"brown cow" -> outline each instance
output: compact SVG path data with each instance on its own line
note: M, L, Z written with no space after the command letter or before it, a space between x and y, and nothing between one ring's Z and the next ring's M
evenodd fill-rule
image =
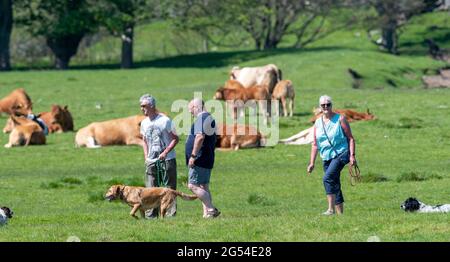
M75 141L77 147L81 147L85 146L89 148L96 148L108 145L129 145L134 144L143 146L143 141L140 132L140 127L141 121L146 117L143 115L137 115L124 118L115 119L101 122L94 122L85 127L81 128L76 134Z
M48 132L51 133L56 132L61 133L59 132L73 131L73 120L71 114L68 110L66 105L63 109L60 105L52 105L52 108L50 112L44 112L40 113L37 117L41 119L45 124L48 128ZM12 131L14 127L13 121L10 117L7 121L5 126L3 130L4 133L8 133Z
M229 107L233 109L233 119L236 119L238 110L242 110L243 104L242 106L238 105L240 101L244 103L250 100L255 100L258 102L261 113L266 119L267 115L267 104L266 104L270 97L266 88L260 86L256 86L244 88L239 82L235 81L231 84L233 89L221 87L217 90L213 98L217 100L224 100L228 103ZM231 86L227 82L225 86Z
M246 125L241 125L236 124L232 125L218 125L218 132L217 136L216 147L223 150L237 150L240 148L251 148L263 146L265 145L265 140L264 136L253 127Z
M46 143L46 138L42 129L36 122L25 117L18 117L11 115L10 117L13 123L14 127L9 137L9 143L5 144L4 148L9 148L15 146L42 145Z
M5 113L9 114L26 115L32 113L32 104L31 99L28 94L27 94L23 88L20 88L13 91L8 95L2 99L0 99L0 113L4 112Z
M68 106L62 107L58 105L52 105L50 112L42 112L37 116L42 119L48 127L50 133L56 132L61 133L61 132L74 131L74 127L72 115L68 110Z
M231 69L230 74L230 79L239 81L242 85L246 88L258 85L261 86L267 86L269 94L271 94L277 82L281 80L281 72L276 65L272 64L267 65L258 67L248 67L240 68L236 66Z
M292 81L288 80L281 80L281 81L277 83L272 94L272 99L275 100L281 100L281 104L283 108L283 113L286 118L288 115L286 104L287 99L289 99L289 116L292 117L293 115L293 108L294 104L295 94L294 88L292 84ZM279 108L278 106L276 113L278 116L279 114Z
M335 112L345 116L348 122L350 122L362 120L371 120L375 119L375 116L369 112L368 108L366 113L363 113L348 109L337 109L333 111ZM310 120L313 124L316 120L322 116L322 114L320 110L314 109L315 115Z

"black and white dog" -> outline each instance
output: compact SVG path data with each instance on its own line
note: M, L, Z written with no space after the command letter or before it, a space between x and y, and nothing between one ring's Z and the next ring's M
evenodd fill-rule
M8 220L8 219L12 218L13 212L10 208L6 207L1 207L0 210L0 226L7 224Z
M427 205L419 201L415 198L409 197L411 198L406 199L402 205L401 206L402 209L407 212L431 213L439 212L444 213L450 212L450 204L438 205L435 206Z

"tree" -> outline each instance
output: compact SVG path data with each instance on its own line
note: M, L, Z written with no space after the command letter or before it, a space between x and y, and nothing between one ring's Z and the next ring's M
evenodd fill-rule
M0 0L0 70L10 70L10 47L9 49L10 41L10 37L12 29L13 18L12 5L12 0Z
M254 41L256 50L276 48L286 34L294 34L297 39L294 47L301 47L323 36L326 31L322 30L326 16L327 16L332 8L337 6L338 1L332 0L317 0L313 1L303 0L224 0L220 1L216 0L185 0L181 1L177 1L174 7L175 24L179 27L196 31L210 41L214 41L213 35L218 32L222 35L227 35L237 32L246 32Z
M58 69L67 69L71 59L77 52L78 46L83 37L88 33L94 32L98 26L91 7L86 0L15 0L15 8L18 24L24 25L29 32L35 36L45 36L47 44L55 56L55 67Z
M369 37L373 43L393 54L398 54L399 38L400 30L412 17L421 13L433 11L435 9L440 5L438 0L363 0L359 2L366 6L375 10L375 15L368 15L365 20L367 25ZM381 37L378 39L373 39L373 35L369 33L378 28L381 32Z
M120 37L122 42L121 63L121 68L131 68L133 65L134 27L139 23L153 17L154 11L158 9L160 2L153 0L105 0L103 1L94 1L93 5L97 7L98 16L97 18L100 24L108 29L108 30L112 35Z

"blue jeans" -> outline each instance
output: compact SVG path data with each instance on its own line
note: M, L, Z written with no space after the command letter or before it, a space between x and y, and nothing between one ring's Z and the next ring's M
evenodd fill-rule
M346 164L349 163L349 152L347 150L332 159L328 160L324 160L323 163L324 173L323 182L325 189L327 195L333 194L336 195L335 203L336 205L340 204L344 202L344 198L342 193L340 179L340 173Z

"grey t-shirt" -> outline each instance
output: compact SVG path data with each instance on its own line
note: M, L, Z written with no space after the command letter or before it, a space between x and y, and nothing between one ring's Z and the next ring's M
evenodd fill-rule
M170 143L171 139L170 133L177 134L171 120L167 116L159 114L151 121L147 116L141 123L141 129L140 131L143 137L147 144L148 148L148 153L147 158L154 159L158 157L165 149ZM170 160L176 157L175 151L173 148L167 155L166 160Z

